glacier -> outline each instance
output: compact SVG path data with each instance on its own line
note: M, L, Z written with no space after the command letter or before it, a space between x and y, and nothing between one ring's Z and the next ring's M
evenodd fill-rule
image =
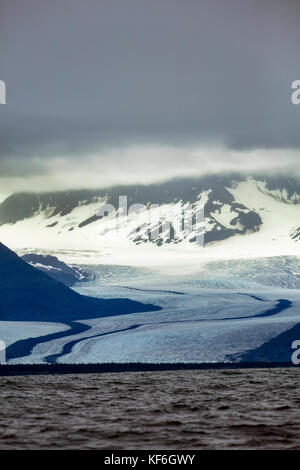
M88 320L76 321L86 327L82 333L73 335L71 330L65 337L66 325L57 325L57 329L65 327L60 338L44 342L42 330L37 344L28 355L9 360L10 363L25 363L54 362L66 363L115 362L210 362L229 361L229 356L257 348L298 324L300 316L300 291L298 283L299 261L296 257L288 260L296 274L289 277L281 276L281 265L285 266L287 262L285 257L272 259L268 258L259 260L255 263L251 260L244 260L238 269L235 261L211 262L200 268L198 273L170 275L156 269L110 265L83 266L94 273L94 280L76 286L74 290L85 295L104 298L126 298L163 307L161 311L139 313ZM263 284L260 274L265 263L265 268L269 273L271 260L277 267L277 272ZM280 304L279 299L285 299L282 309L276 309Z
M87 273L87 282L74 284L73 289L81 294L105 299L126 298L163 308L158 311L80 320L69 323L17 323L0 322L1 339L12 345L25 338L32 337L32 348L21 357L8 358L10 363L52 362L125 362L132 361L155 362L205 362L241 360L245 357L261 357L274 344L285 334L283 358L289 357L289 333L297 335L300 310L300 240L299 236L300 196L300 182L297 178L266 175L241 175L237 174L173 180L150 185L113 187L96 190L65 191L54 193L28 193L3 195L0 199L0 240L26 259L29 253L41 256L54 256L74 269ZM194 242L197 229L193 226L191 232L180 230L180 220L183 208L195 203L204 204L203 245L199 246ZM144 208L126 217L116 211L106 217L99 217L99 209L105 204L118 205L120 195L127 195L130 204L143 204ZM167 236L164 231L158 231L157 239L150 239L149 234L161 221L172 220L172 229ZM151 209L151 204L159 204L159 217L157 209Z

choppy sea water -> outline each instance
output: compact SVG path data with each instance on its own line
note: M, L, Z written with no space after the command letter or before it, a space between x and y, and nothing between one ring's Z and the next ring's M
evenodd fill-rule
M0 449L103 449L107 450L156 449L300 449L300 401L299 390L300 382L298 369L269 369L265 370L212 370L102 374L0 377Z

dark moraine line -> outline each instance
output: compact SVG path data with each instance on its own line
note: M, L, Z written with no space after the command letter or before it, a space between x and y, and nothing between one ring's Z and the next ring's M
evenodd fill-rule
M265 317L275 315L283 311L292 307L292 302L287 299L277 299L277 306L276 306L272 309L266 311L260 314L256 315L255 314L255 318L261 317Z
M156 322L158 323L135 324L123 329L117 330L76 339L64 345L61 353L56 354L47 356L44 360L48 363L52 364L57 363L57 360L63 356L70 353L75 345L83 341L96 338L100 338L106 336L118 333L122 333L127 331L134 330L140 327L145 326L154 326L167 324L182 323L193 323L200 322L211 321L211 319L203 319L199 320L184 320L168 321ZM277 314L284 310L289 308L292 306L292 302L288 300L284 299L278 299L278 304L273 308L262 313L253 316L235 317L230 318L218 319L212 321L225 321L232 320L251 319L255 318L272 316ZM262 301L267 301L262 299L258 299Z
M262 313L256 315L250 316L252 315L240 317L234 317L223 319L226 320L234 320L239 319L237 320L245 319L249 319L260 318L264 317L273 316L287 309L291 308L292 304L292 302L286 299L277 299L277 305L274 307Z
M64 345L61 353L50 355L44 358L44 361L50 364L54 364L57 363L57 360L65 355L70 353L75 345L87 340L92 339L98 338L119 333L123 333L129 331L145 326L155 326L167 324L182 323L192 323L206 321L204 320L178 320L174 321L165 321L153 323L145 323L135 324L130 326L123 329L108 331L110 332L100 333L95 335L83 337L76 339Z
M251 294L243 293L237 293L238 295L242 295L247 296L254 299L259 301L266 302L267 300Z
M71 328L69 330L55 333L35 338L30 338L23 340L19 340L6 348L7 360L28 356L36 345L53 340L84 333L92 328L86 324L75 322L63 323ZM272 316L277 314L284 310L289 308L292 306L292 302L286 299L278 299L275 307L264 312L253 316L234 317L228 318L192 320L178 320L174 322L169 322L147 323L146 326L162 324L213 321L227 321L249 319ZM59 358L71 352L73 347L80 342L86 340L123 332L136 329L145 325L146 324L141 323L122 329L76 339L64 345L61 353L50 355L43 359L48 363L56 363ZM257 300L266 301L266 300L257 298Z
M127 289L138 291L146 292L159 293L167 293L179 295L186 295L186 293L177 291L163 290L157 289L147 289L137 288L125 286L113 286L115 287Z
M36 345L53 340L75 335L80 334L92 328L86 324L75 322L68 322L62 324L69 326L70 329L66 331L62 331L34 338L29 338L22 340L17 341L7 347L6 352L7 361L8 360L29 356Z
M61 353L59 353L47 356L44 359L45 362L51 364L55 364L59 358L65 355L70 353L75 345L83 341L90 339L103 337L105 336L123 332L136 329L137 328L143 326L143 324L136 324L123 329L110 331L110 332L103 333L90 336L77 339L70 342L64 345Z

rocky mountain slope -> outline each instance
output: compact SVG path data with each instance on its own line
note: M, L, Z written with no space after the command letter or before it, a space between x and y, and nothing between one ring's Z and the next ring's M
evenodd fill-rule
M68 265L60 260L55 256L41 254L31 253L27 253L20 257L32 266L38 269L54 279L65 284L70 287L79 282L90 280L90 275L81 268L77 267L76 268Z
M250 239L241 249L246 250L248 246L259 246L266 245L266 249L274 247L274 255L287 254L293 255L299 248L300 190L300 179L260 175L246 177L239 175L213 175L200 178L190 178L174 180L145 186L119 186L96 190L78 190L61 192L13 194L5 198L0 205L0 238L10 246L19 248L28 247L87 249L98 249L106 245L113 245L117 247L140 245L190 247L194 245L218 246L229 240L233 240L233 245L243 239ZM126 206L122 203L126 200Z
M80 319L124 314L159 310L159 307L125 299L102 299L81 295L28 264L0 242L0 320L17 321L40 321L65 322Z

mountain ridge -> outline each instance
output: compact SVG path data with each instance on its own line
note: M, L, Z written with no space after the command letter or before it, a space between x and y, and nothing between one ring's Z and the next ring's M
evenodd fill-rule
M104 316L120 315L130 313L160 310L160 307L145 304L127 299L102 299L81 295L22 260L19 256L0 242L0 320L13 321L42 321L63 322L89 318L96 318Z
M264 232L266 228L269 232L265 242L277 238L280 242L283 237L281 229L285 226L287 241L290 245L290 251L298 249L300 208L300 179L293 177L266 176L260 175L246 177L238 174L212 175L199 178L185 178L147 185L118 186L96 190L79 190L37 193L15 193L4 199L0 205L0 236L5 237L5 241L17 238L17 247L23 247L20 241L21 233L26 235L26 246L38 246L37 239L48 238L48 249L54 241L64 247L73 246L76 250L89 245L97 249L101 244L115 240L115 246L121 246L121 239L132 245L151 245L162 246L166 245L193 246L202 233L204 247L213 243L218 244L234 237ZM126 196L128 208L135 204L142 204L145 208L129 216L119 218L120 227L117 234L113 213L106 217L99 215L99 210L107 205L115 209L115 214L120 215L119 208L120 196ZM199 229L195 224L197 207L204 206L203 226ZM184 227L182 213L186 210L190 210L191 223L188 231ZM156 203L160 208L153 208ZM31 238L35 242L30 244Z

